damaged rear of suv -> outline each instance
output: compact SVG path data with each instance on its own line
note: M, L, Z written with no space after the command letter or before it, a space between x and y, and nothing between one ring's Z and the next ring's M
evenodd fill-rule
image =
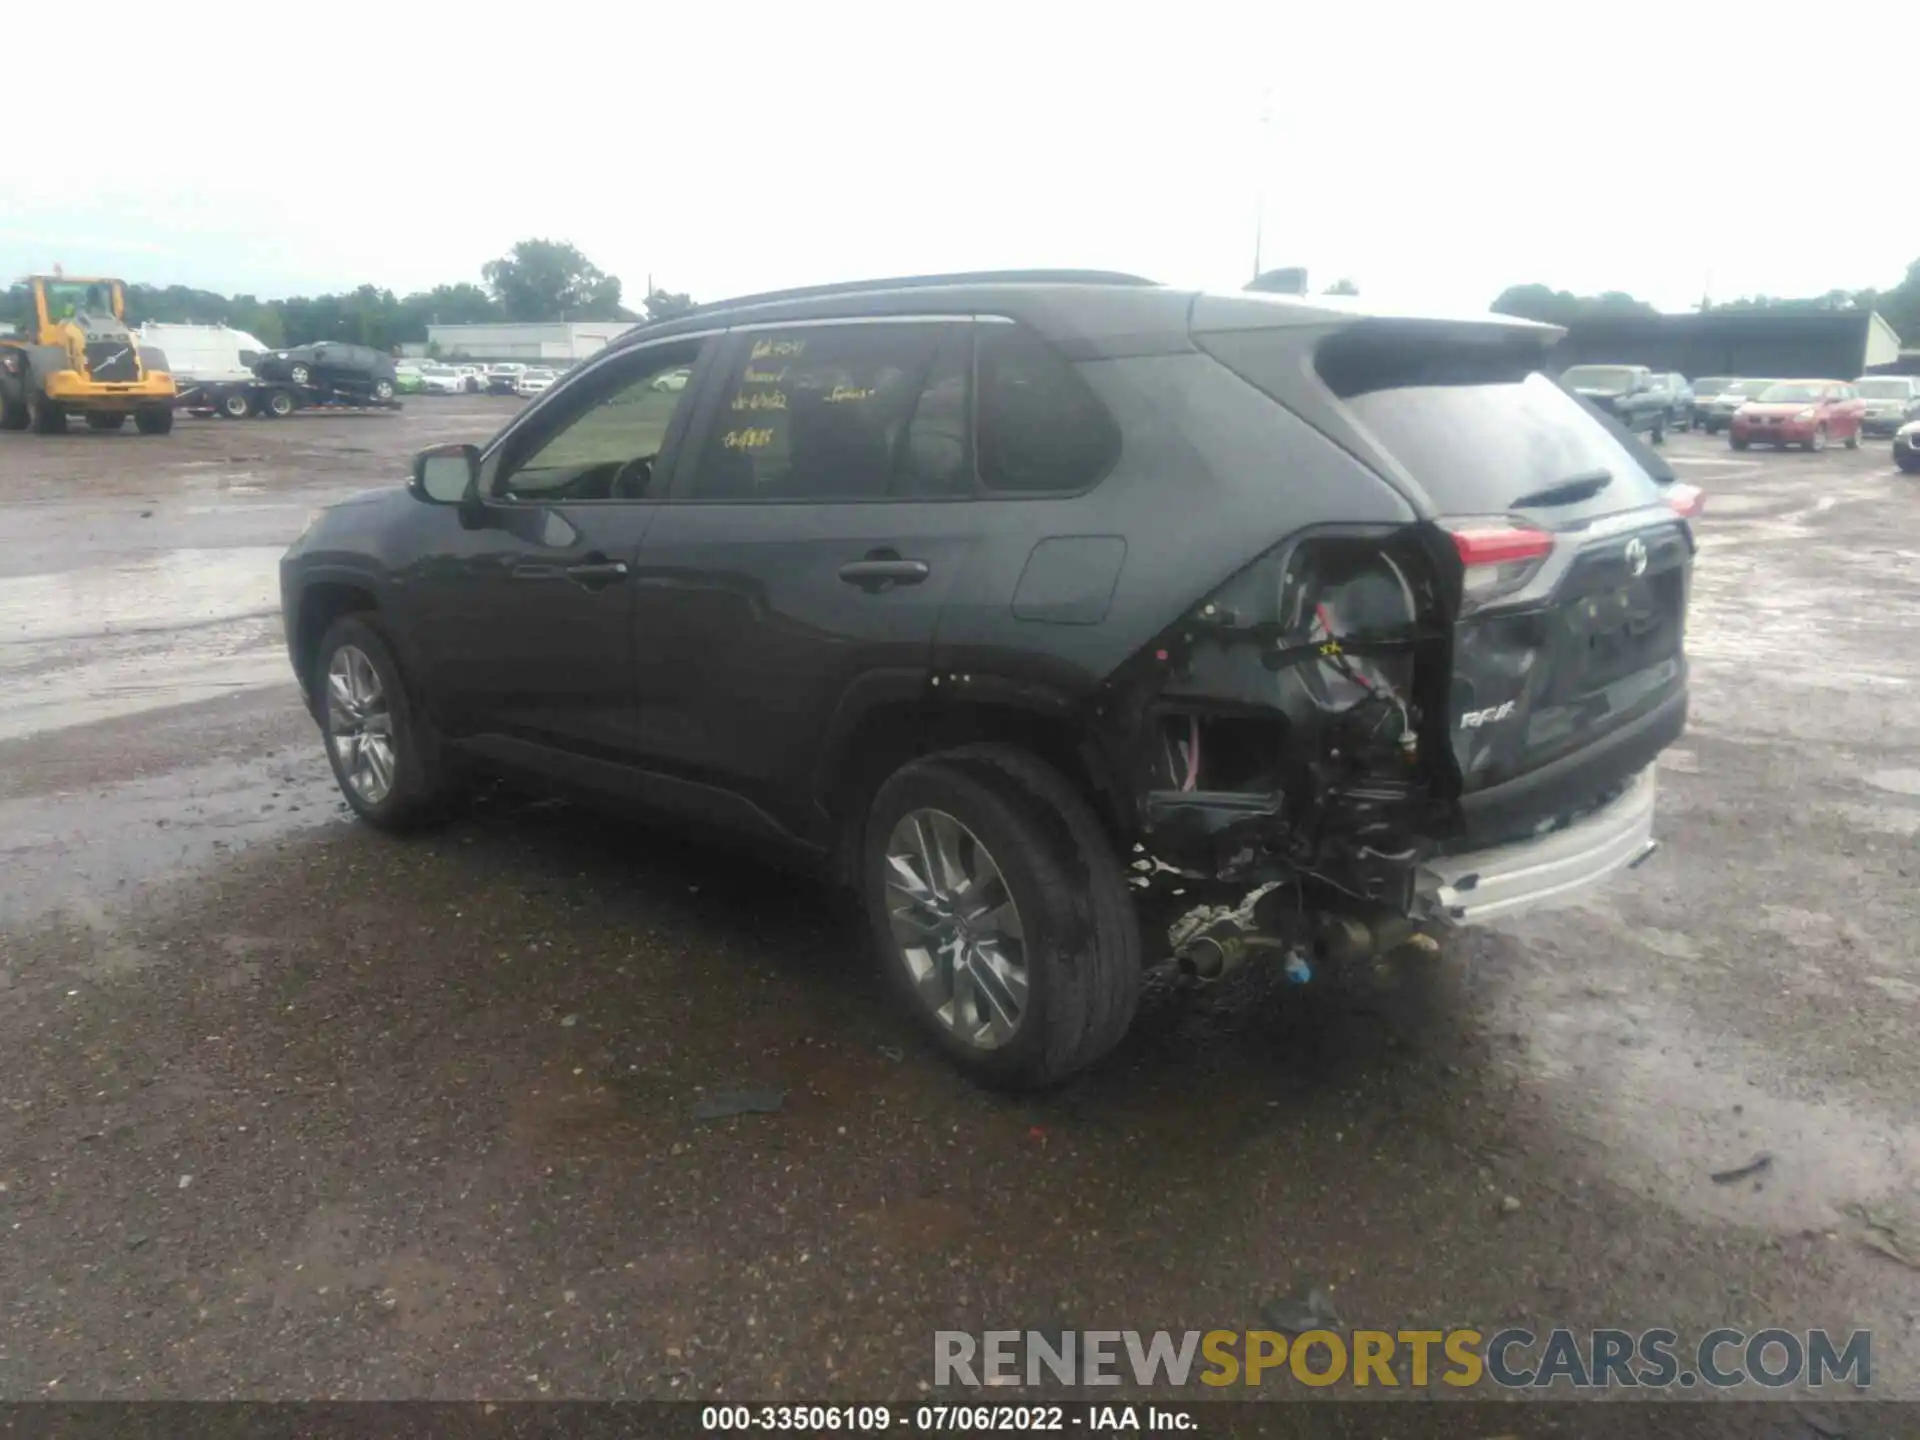
M281 571L289 650L350 806L370 822L399 828L435 814L472 769L509 767L806 851L864 898L885 973L934 1040L976 1077L1040 1085L1092 1064L1127 1031L1146 968L1169 960L1210 979L1258 956L1299 979L1465 925L1576 897L1653 852L1654 759L1686 723L1685 623L1699 495L1625 429L1540 372L1558 329L1495 316L1453 321L1399 317L1277 296L1193 294L1113 275L1027 273L878 282L738 301L630 333L530 405L487 445L425 452L410 487L327 511L289 552Z

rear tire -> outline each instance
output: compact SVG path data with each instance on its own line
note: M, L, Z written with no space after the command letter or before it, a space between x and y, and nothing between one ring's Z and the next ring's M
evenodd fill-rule
M253 405L251 398L246 391L232 391L223 395L219 404L219 412L225 417L231 419L245 419L252 413Z
M285 418L292 415L298 407L294 397L288 390L276 389L268 393L260 412L271 418Z
M29 396L28 404L32 430L37 434L47 436L67 434L68 416L64 407L48 398L44 393L35 393Z
M171 406L153 406L136 411L135 418L136 429L143 435L160 436L170 434L173 427L174 415Z
M324 634L315 657L309 683L329 762L344 798L359 817L380 829L402 833L442 821L460 788L436 729L411 695L393 651L369 614L349 614L336 619ZM371 672L375 684L360 688L361 700L347 693L354 687L329 680L339 670L343 677ZM385 757L383 765L363 767L359 759L371 744ZM383 790L365 784L368 774L385 775Z
M0 431L21 431L27 429L32 422L29 408L24 400L11 397L0 391Z
M88 428L97 431L119 431L123 429L127 416L123 413L112 414L95 412L85 415L85 422Z
M1650 432L1649 439L1651 444L1657 446L1663 444L1666 437L1666 426L1664 416L1656 419Z
M292 384L304 387L311 383L312 374L309 366L303 363L296 363L288 369L288 378Z
M1858 428L1843 442L1846 449L1851 450L1858 450L1861 445L1862 437L1861 432Z
M1920 457L1896 456L1895 462L1899 470L1904 473L1911 474L1920 473Z
M376 381L373 387L373 396L376 400L384 403L392 400L395 393L393 382L384 378Z
M1741 437L1730 435L1729 439L1731 448L1737 451L1746 451L1750 446L1750 441Z
M888 983L939 1047L968 1075L991 1086L1024 1089L1045 1086L1093 1064L1123 1038L1137 1008L1142 978L1140 931L1123 869L1094 811L1063 775L1032 755L1010 746L980 745L941 753L904 765L881 786L867 814L861 851L864 898ZM970 879L930 902L910 899L912 876L932 870L913 861L917 840L938 826L972 859L985 855L986 865L962 870ZM977 945L987 944L1002 963L1012 960L1009 933L1015 942L1024 988L1015 1022L993 1037L984 1035L989 993L1004 1001L1015 992L998 970L986 966ZM935 944L939 905L970 895L993 915L970 914L955 952ZM955 955L972 956L965 972L989 977L967 985L964 1001ZM903 943L895 928L928 938L922 947ZM1012 931L992 920L1010 909ZM909 856L904 871L889 852ZM999 878L978 884L983 868Z

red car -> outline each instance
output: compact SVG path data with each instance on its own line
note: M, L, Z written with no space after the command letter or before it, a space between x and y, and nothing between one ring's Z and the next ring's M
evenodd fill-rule
M1859 448L1866 405L1851 385L1832 380L1779 380L1735 411L1730 423L1730 443L1734 450L1745 450L1755 443L1781 446L1802 445L1811 450L1823 450L1830 439L1840 438L1850 450Z

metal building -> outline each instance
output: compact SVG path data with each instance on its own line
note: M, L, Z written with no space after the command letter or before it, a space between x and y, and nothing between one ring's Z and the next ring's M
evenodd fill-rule
M448 360L549 362L568 363L590 356L636 326L636 322L548 322L435 325L428 326L428 349Z
M1729 310L1687 314L1595 316L1573 322L1552 358L1557 368L1577 364L1635 364L1692 377L1707 375L1851 379L1898 360L1901 340L1881 315L1866 311L1785 312L1773 310Z

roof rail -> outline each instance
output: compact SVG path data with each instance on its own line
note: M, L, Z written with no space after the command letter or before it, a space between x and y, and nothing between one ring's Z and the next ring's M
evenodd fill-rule
M1122 272L1061 269L1030 269L952 273L830 283L739 296L696 305L693 314L774 302L859 293L966 284L1073 284L1153 287L1160 282Z

